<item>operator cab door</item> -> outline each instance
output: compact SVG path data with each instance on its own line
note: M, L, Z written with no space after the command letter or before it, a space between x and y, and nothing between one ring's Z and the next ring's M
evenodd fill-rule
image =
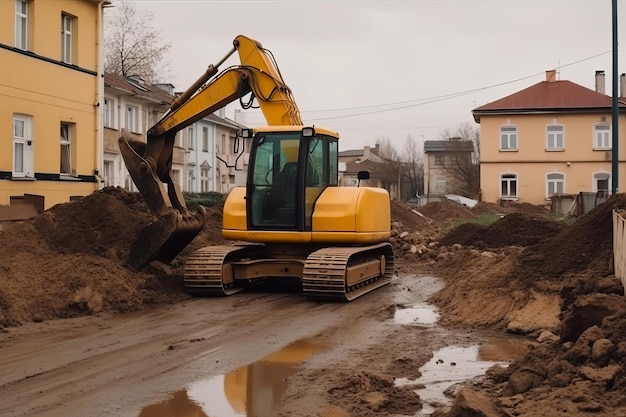
M337 185L337 139L322 135L305 137L299 132L260 132L254 138L250 160L246 195L248 230L275 230L304 231L311 230L313 212L315 200L327 186ZM329 157L331 153L335 155L333 159ZM333 148L335 152L328 152Z

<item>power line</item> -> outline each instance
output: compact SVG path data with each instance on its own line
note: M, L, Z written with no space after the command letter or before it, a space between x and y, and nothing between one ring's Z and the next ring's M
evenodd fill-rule
M470 94L475 92L482 91L514 83L542 75L544 71L531 75L491 85L453 93L443 95L411 100L374 105L345 108L330 109L324 110L303 111L300 113L327 112L331 112L366 109L390 106L399 106L386 109L382 109L340 116L333 116L321 118L317 118L314 120L327 120L354 117L359 116L387 112L421 106L455 98ZM559 68L570 66L593 59L612 52L612 50L608 50L588 57L559 66Z

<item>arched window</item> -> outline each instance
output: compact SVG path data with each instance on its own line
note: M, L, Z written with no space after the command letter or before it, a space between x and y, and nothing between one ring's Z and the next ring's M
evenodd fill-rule
M559 125L554 124L552 125L548 125L546 129L546 150L563 150L565 146L564 143L564 125Z
M500 181L501 185L500 192L500 197L504 199L514 199L518 197L518 181L517 174L511 173L505 173L500 175Z
M546 175L546 199L553 195L558 194L563 194L565 189L565 175L561 173L556 172L552 172Z
M517 150L518 146L517 141L517 127L512 125L505 125L500 127L500 150L506 150L510 151L513 150Z
M605 192L608 194L610 187L611 174L607 172L597 172L593 174L593 192Z

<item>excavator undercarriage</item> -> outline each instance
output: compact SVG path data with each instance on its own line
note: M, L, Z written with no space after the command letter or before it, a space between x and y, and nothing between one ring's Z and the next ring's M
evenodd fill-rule
M394 271L394 256L392 248L388 242L375 245L365 246L327 247L308 247L297 248L280 245L259 245L255 244L231 246L212 246L197 250L188 257L185 265L184 284L187 292L195 295L208 296L221 296L230 295L268 280L296 278L301 280L302 290L307 299L330 301L350 301L390 282Z

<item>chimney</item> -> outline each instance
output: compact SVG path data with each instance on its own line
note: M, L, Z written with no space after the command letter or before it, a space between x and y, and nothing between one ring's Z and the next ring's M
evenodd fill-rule
M546 81L549 82L555 82L556 80L556 70L549 70L547 71L546 72Z
M596 92L603 94L605 94L605 74L603 70L597 70L595 73L595 88Z
M623 72L620 76L620 97L622 98L626 97L626 74L624 73Z

